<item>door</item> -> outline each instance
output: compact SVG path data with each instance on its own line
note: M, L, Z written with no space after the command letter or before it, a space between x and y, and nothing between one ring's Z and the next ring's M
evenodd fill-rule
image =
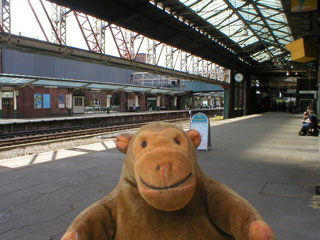
M2 117L5 118L12 118L13 116L13 99L11 98L3 98L2 101Z
M151 104L152 110L156 110L156 98L148 98L147 101L147 108L149 111L149 107Z
M84 113L84 97L82 96L73 96L73 113L77 114Z

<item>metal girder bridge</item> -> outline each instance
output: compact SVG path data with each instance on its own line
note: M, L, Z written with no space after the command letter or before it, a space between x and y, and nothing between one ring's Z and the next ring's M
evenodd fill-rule
M51 29L45 29L43 22L40 22L38 9L33 6L35 1L27 0L31 10L47 42L63 45L65 47L69 44L67 38L68 33L67 29L68 18L74 17L80 30L88 51L95 52L104 55L106 54L106 38L107 30L110 36L107 41L112 41L117 50L118 56L122 59L127 59L135 63L142 61L139 57L143 51L142 46L146 44L146 63L151 65L165 73L175 71L186 73L187 79L190 79L189 74L200 77L196 79L190 77L195 80L207 78L206 82L210 82L222 85L228 84L230 74L228 69L219 65L179 49L147 37L119 26L88 15L75 10L71 10L65 7L59 6L55 4L51 3L51 15L42 0L38 0L42 7L41 10L45 13L46 19L49 22ZM9 18L10 21L10 3L8 0L0 0L6 10L5 12L9 17L3 19L0 26L6 26ZM1 32L10 32L10 27L5 30L0 28ZM51 31L51 38L48 36ZM162 70L167 68L167 72Z

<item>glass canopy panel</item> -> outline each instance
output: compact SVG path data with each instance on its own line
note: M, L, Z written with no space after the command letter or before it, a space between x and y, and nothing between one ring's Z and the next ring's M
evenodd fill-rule
M278 50L273 52L278 54L283 53L286 44L293 41L286 17L283 10L281 0L259 0L254 1L240 0L180 0L180 2L189 7L205 20L213 25L213 26L226 35L241 47L246 47L260 41L261 44L267 46L271 45L275 46ZM272 57L271 51L268 53L262 51L251 55L251 57L261 62ZM246 26L247 26L248 35L245 37L243 33ZM233 6L229 8L228 4Z
M51 86L57 86L74 88L78 87L83 86L83 83L79 82L80 83L75 82L63 81L46 80L40 80L32 84L34 85Z
M151 92L154 93L167 93L172 92L172 90L158 89L152 89Z
M150 91L150 88L146 88L136 87L126 87L125 86L124 91L128 91L141 92L145 92Z
M229 0L229 1L235 8L239 8L244 6L245 5L247 1L237 0Z
M0 83L7 84L26 84L30 82L34 81L34 79L18 78L1 77L0 77Z
M259 0L258 2L261 8L264 7L269 8L271 7L277 9L282 9L282 5L280 0Z
M103 84L93 83L88 86L86 87L92 89L92 88L96 89L111 90L117 90L123 88L124 88L124 86L120 86L108 84Z
M185 92L186 91L177 91L175 90L169 93L174 94L181 94Z
M271 17L272 18L276 18L277 16L278 13L279 15L279 9L278 11L274 9L268 8L260 8L260 10L264 17L267 18Z

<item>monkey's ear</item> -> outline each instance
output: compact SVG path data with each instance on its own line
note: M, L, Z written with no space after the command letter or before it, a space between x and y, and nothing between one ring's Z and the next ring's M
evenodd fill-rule
M127 149L131 139L133 135L134 134L127 133L123 133L125 134L122 134L118 136L117 137L115 142L116 146L120 152L125 153L127 152Z
M200 145L201 141L201 136L199 132L197 130L191 129L192 130L188 130L187 133L193 143L195 148L196 148Z

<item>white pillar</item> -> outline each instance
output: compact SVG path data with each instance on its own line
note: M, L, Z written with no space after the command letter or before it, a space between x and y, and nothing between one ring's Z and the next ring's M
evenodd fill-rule
M17 92L15 89L13 92L14 109L14 118L17 118Z
M66 96L68 96L67 100L68 102L67 101L68 114L70 117L72 114L71 115L72 111L72 93L70 93Z
M157 109L159 112L160 108L161 96L157 96L157 97L156 100L157 98L156 104L157 102Z
M111 95L107 95L106 103L107 107L107 114L111 113L110 112L110 105Z
M2 91L0 91L0 118L2 118Z
M174 97L174 110L177 110L177 101L178 97Z

